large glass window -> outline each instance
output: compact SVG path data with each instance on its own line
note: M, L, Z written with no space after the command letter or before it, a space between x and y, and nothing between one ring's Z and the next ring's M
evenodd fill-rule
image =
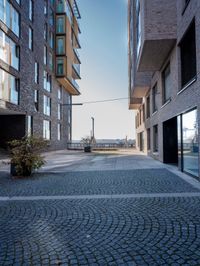
M146 118L149 118L150 116L150 96L148 96L146 100L146 111L147 109L146 114Z
M34 90L34 99L35 111L38 111L39 109L39 91L38 90Z
M183 87L188 84L196 77L196 46L195 27L195 23L193 20L193 22L186 33L182 40L180 44L181 60L181 75L182 87Z
M158 126L156 125L154 126L153 127L153 152L158 152Z
M29 43L28 41L29 49L32 50L33 50L33 31L29 26Z
M64 33L65 31L65 20L64 16L60 17L57 17L56 22L56 32L59 33Z
M44 94L44 98L42 99L44 99L43 106L43 112L45 115L50 116L51 114L51 98L45 95Z
M61 140L61 124L58 124L57 130L57 134L58 140Z
M49 75L45 70L43 76L44 80L43 85L45 90L48 90L46 91L51 92L52 81L51 76L52 75Z
M54 63L53 60L53 56L52 52L49 52L49 67L52 72L53 70Z
M136 32L137 30L136 34L137 48L137 56L139 55L141 44L141 17L140 2L141 1L137 0L136 3L136 13L137 11L136 20Z
M152 89L152 111L153 113L157 111L158 109L158 92L157 83Z
M35 62L35 83L37 83L38 85L39 81L39 63Z
M50 140L51 134L51 128L50 121L47 120L43 120L43 138L49 140Z
M29 18L32 22L33 18L33 0L29 0Z
M182 138L183 142L182 144L183 150L182 155L183 153L183 161L182 159L183 165L183 170L195 176L198 176L199 167L198 158L199 149L198 140L198 124L197 113L197 109L196 109L181 115L183 116L182 117Z
M47 65L47 48L48 47L44 46L44 56L43 60L45 65Z
M19 14L16 9L12 6L8 0L0 0L0 20L4 23L5 23L7 27L11 29L18 37L19 35Z
M56 9L57 13L63 13L65 10L65 3L64 5L65 0L56 0Z
M1 69L0 70L0 99L16 104L20 103L19 102L18 100L19 96L18 94L19 92L19 80L17 79L12 75L8 73Z
M19 47L1 30L0 31L0 59L4 61L4 62L8 64L17 70L19 70Z
M52 31L50 29L49 34L49 45L53 50L54 46L54 36Z
M58 89L58 99L61 100L62 96L62 89L61 85Z
M58 59L57 57L56 62L56 73L59 77L60 76L64 75L64 60L62 58Z
M58 55L62 55L66 52L65 51L64 39L65 41L64 37L57 37L56 40L57 44L56 42L56 51Z
M27 130L28 136L31 136L33 133L33 117L29 115L27 118Z
M170 100L171 96L171 83L170 68L170 64L168 64L166 68L164 70L162 74L163 86L163 103L168 102L166 101Z
M58 119L61 120L61 104L58 104Z

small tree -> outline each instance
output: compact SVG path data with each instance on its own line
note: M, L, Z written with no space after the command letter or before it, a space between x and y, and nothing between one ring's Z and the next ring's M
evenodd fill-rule
M14 165L15 170L13 171L16 172L17 176L29 176L32 174L33 170L38 169L43 165L45 164L45 162L44 158L40 153L47 147L48 143L48 141L44 140L44 139L31 136L29 137L25 137L19 140L13 140L7 143L10 147L11 151L11 170Z

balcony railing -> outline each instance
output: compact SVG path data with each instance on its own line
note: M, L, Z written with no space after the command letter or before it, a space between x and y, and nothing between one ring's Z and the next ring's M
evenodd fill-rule
M79 90L79 86L77 82L72 78L71 81L74 87L78 90Z
M79 60L80 58L80 56L78 50L75 48L73 48L74 52L76 55Z
M79 76L80 76L80 64L73 64L73 67Z

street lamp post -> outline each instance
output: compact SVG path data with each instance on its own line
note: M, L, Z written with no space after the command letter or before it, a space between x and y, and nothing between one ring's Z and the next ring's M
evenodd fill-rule
M91 117L92 121L92 141L94 144L94 138L95 140L94 133L94 117Z

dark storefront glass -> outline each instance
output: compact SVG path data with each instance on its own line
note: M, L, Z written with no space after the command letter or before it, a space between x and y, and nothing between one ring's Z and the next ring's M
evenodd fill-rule
M197 113L197 109L196 109L183 114L182 115L182 133L182 170L191 174L198 177L199 168L198 163L198 154L199 150L198 139L198 126Z

